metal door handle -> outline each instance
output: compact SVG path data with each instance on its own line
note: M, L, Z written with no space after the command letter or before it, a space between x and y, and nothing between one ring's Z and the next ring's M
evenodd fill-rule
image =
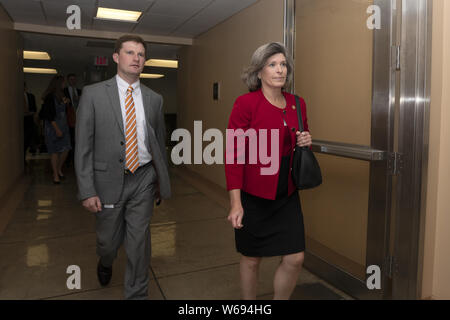
M388 159L388 152L371 148L370 146L342 143L338 142L321 140L313 140L312 149L314 152L333 155L343 157L361 160L370 161L382 161Z

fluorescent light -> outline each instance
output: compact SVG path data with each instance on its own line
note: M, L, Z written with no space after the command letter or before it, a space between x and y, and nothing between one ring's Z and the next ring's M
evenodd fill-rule
M156 79L164 77L164 75L160 74L151 74L141 73L140 76L141 78L145 78Z
M24 59L43 60L49 60L51 59L48 53L47 52L33 51L23 51L23 57Z
M43 68L34 68L24 67L23 69L24 73L30 73L47 74L57 74L57 70L53 69Z
M150 59L146 61L145 66L161 67L172 68L178 68L178 61L176 60L170 60L154 59Z
M129 21L136 22L139 18L143 12L135 11L121 10L117 9L98 7L97 14L96 18L103 19L118 20L125 21Z

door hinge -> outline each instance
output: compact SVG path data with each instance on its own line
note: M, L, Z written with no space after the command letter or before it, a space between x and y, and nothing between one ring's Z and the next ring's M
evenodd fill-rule
M395 152L391 153L389 153L388 164L388 168L390 175L395 175L393 176L399 175L401 174L403 167L403 155L399 153Z
M398 265L394 256L389 256L385 258L384 267L384 274L390 278L392 278L394 274L398 273Z
M400 71L401 69L401 47L397 45L393 45L395 46L392 46L392 64L393 68L397 71Z

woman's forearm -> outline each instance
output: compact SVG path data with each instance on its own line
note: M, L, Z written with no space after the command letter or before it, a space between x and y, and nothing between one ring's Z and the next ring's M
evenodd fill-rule
M242 206L241 201L241 190L239 189L233 189L235 190L230 190L229 193L230 199L230 203L232 207L237 206Z
M59 129L58 124L57 126L56 121L51 121L51 123L55 130L58 131Z

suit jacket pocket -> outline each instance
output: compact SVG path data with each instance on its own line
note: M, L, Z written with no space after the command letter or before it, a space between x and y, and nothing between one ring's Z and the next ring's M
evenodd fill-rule
M99 162L95 161L94 164L94 170L99 171L106 171L107 169L108 164L105 162Z

